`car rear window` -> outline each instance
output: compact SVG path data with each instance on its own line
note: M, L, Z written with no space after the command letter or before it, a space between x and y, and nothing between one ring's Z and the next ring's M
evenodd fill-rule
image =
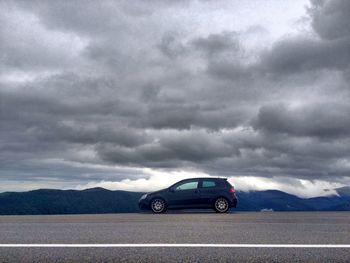
M203 181L202 184L203 189L204 188L215 187L216 186L216 182L214 181Z

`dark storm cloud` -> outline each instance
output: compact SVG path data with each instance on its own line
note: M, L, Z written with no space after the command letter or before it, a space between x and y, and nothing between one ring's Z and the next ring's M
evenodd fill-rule
M219 34L212 34L207 37L200 37L192 41L192 44L195 50L204 52L204 55L207 56L207 73L210 75L219 79L226 79L231 80L237 83L241 81L250 80L251 78L252 71L250 67L244 65L245 56L244 55L245 50L241 46L239 39L239 34L236 32L223 32Z
M344 105L334 104L327 104L323 104L308 106L296 109L289 109L283 104L265 106L260 109L257 120L256 126L258 129L262 129L272 133L285 133L294 136L308 136L321 138L329 138L342 136L348 137L350 130L350 120L348 117L350 114L350 108L348 104Z
M312 19L312 25L316 32L323 38L328 39L332 39L345 38L350 36L350 29L349 27L350 19L349 15L350 11L350 5L349 1L345 0L335 0L337 1L323 0L321 1L313 0L311 8L308 9Z
M86 2L83 6L80 1L57 2L35 1L4 2L1 19L1 48L0 117L1 122L0 149L0 179L33 180L46 176L54 179L86 181L109 179L133 178L145 175L133 173L133 168L144 168L195 169L217 175L281 176L294 178L336 180L350 174L348 162L350 155L349 89L348 84L350 53L348 22L350 15L347 1L313 1L308 9L313 32L306 34L302 32L275 41L266 48L252 50L243 38L248 31L229 31L201 33L188 33L178 20L172 23L167 19L171 12L180 12L185 4L177 3L168 5L155 1L131 3L127 1ZM26 33L21 17L27 18L36 34Z
M268 73L285 74L300 73L308 71L327 69L332 70L343 70L350 66L350 54L349 50L350 42L350 31L349 26L350 20L350 5L349 1L343 0L337 0L333 1L325 0L320 1L311 1L312 5L308 10L310 14L313 27L316 33L320 38L298 36L293 38L288 38L278 42L266 53L262 55L262 65Z
M177 34L175 33L168 32L163 36L161 41L159 45L158 46L162 53L169 57L170 58L175 58L185 52L185 48L183 44L179 41Z
M141 164L145 166L160 167L167 167L171 166L179 168L184 165L191 165L205 162L223 157L229 157L238 153L233 146L225 143L224 138L221 133L214 132L212 133L208 133L202 130L191 131L191 130L184 131L164 130L157 134L157 140L137 147L129 148L117 146L113 146L106 144L99 144L98 151L105 160L118 163L124 163L128 165L134 165Z
M227 51L239 51L239 42L235 33L233 32L224 32L220 34L212 34L205 38L201 37L198 38L192 41L195 48L203 50L210 55L210 56L215 54L216 53L221 53Z
M296 38L294 39L288 39L275 44L272 49L262 56L262 65L268 73L272 72L274 74L287 74L300 73L309 71L326 69L335 70L339 69L340 70L350 65L350 55L349 50L350 42L350 38L330 41L326 41L314 39L304 39Z

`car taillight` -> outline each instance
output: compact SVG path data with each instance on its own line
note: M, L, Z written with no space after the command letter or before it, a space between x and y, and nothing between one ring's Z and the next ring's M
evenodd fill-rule
M231 187L229 190L230 193L235 193L235 191L234 187Z

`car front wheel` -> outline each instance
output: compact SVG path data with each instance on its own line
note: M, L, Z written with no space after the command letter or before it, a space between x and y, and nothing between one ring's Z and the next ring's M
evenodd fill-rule
M224 198L220 198L216 199L216 200L214 204L214 208L216 212L221 213L225 213L227 212L229 208L229 204L227 200Z
M164 200L160 198L156 198L152 200L151 205L151 210L155 213L162 213L166 211L166 204Z

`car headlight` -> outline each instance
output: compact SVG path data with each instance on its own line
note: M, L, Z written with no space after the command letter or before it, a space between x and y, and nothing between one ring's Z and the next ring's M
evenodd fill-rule
M145 194L141 196L140 200L142 200L146 198L147 196L147 194Z

